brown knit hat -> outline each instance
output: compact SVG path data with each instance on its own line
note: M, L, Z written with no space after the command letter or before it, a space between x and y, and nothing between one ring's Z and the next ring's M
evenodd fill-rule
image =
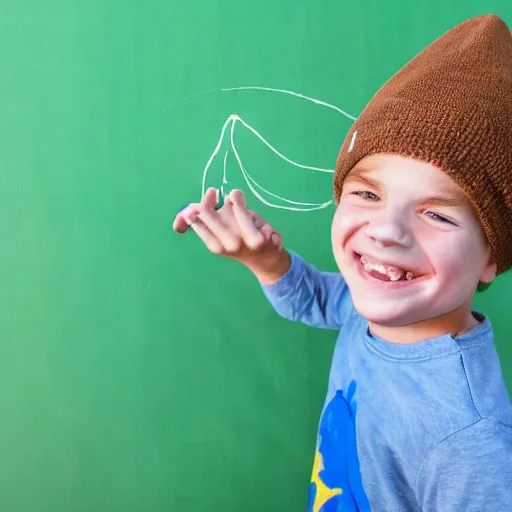
M408 63L379 90L350 129L338 156L334 177L334 201L339 201L344 179L357 162L366 156L378 153L391 153L415 158L436 164L461 187L477 213L486 233L500 274L512 266L512 36L506 24L497 15L485 15L468 20L449 31L429 46Z

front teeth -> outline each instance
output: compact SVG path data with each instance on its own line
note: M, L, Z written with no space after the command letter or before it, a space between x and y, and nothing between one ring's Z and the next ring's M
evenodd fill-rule
M382 265L378 264L373 264L369 262L363 260L364 262L364 267L367 272L369 272L372 270L374 270L378 272L383 274L387 274L388 270L387 268Z
M364 256L361 256L361 261L366 272L370 273L373 269L374 270L384 275L388 275L391 281L395 282L403 278L410 281L414 277L412 272L409 271L405 272L403 270L392 267L387 267L381 264L375 263L371 263L366 260Z
M393 270L388 268L387 270L387 274L389 277L391 281L397 281L401 279L404 273L400 270Z

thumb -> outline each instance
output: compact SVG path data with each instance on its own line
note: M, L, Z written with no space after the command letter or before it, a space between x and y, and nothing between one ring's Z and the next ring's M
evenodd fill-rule
M253 211L250 211L251 218L255 227L263 234L266 241L271 243L277 247L282 249L282 238L280 234L264 219L257 213Z
M274 229L270 224L266 223L261 229L261 231L263 234L266 240L270 242L275 246L279 248L283 247L282 246L282 238L281 234L274 230Z

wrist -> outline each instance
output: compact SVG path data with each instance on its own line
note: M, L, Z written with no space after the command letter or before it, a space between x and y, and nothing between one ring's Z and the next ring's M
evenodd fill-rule
M246 265L263 285L271 285L278 281L289 269L291 265L291 255L284 249L280 250L259 258L258 261L246 264Z

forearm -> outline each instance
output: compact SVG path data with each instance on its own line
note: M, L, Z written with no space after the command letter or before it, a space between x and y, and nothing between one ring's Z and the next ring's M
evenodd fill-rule
M262 285L264 293L274 308L282 317L294 321L300 321L308 325L322 328L339 329L347 312L351 305L348 289L340 274L320 271L300 258L297 254L286 252L286 256L275 260L275 266L269 266L267 271L254 273Z
M285 250L278 251L280 252L273 253L258 260L258 264L247 264L248 267L263 286L270 286L274 284L283 276L287 273L291 265L291 257L289 252Z

